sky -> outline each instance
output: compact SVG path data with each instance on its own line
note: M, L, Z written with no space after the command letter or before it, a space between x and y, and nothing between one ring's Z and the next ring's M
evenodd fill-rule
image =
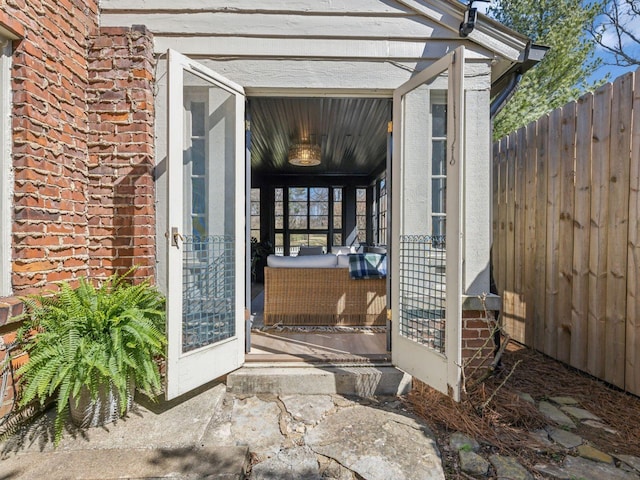
M612 65L606 65L606 61L613 62L612 56L602 48L596 49L596 55L603 60L604 65L595 72L590 79L595 80L602 79L609 72L609 80L612 81L627 72L634 71L640 68L640 64L629 67L620 67ZM628 29L639 38L640 35L640 18L635 17L629 13L624 20ZM623 47L633 54L635 58L640 58L640 44L627 37ZM605 30L602 39L606 42L608 38L613 35ZM623 4L623 0L616 0L620 3Z
M613 56L599 46L596 50L596 57L603 59L603 65L594 72L588 79L588 83L593 83L604 78L609 74L609 82L626 73L640 69L640 65L628 67L620 67L608 64L613 62ZM631 14L625 18L627 25L636 35L640 37L640 18L634 18ZM627 48L634 53L636 58L640 58L640 44L632 42L629 38L625 44L625 48ZM492 2L487 2L475 0L473 5L480 12L485 13ZM625 0L617 0L621 6L624 6ZM609 33L605 32L603 38L606 40ZM468 1L464 1L461 3L468 3Z

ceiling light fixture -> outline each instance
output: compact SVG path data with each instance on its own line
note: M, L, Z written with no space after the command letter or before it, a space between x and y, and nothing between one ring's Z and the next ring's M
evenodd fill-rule
M307 143L295 143L289 148L288 159L290 164L298 166L318 166L321 162L321 149L319 145Z

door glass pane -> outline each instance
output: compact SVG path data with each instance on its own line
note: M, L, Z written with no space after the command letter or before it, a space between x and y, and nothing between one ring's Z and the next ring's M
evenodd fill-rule
M445 103L435 103L442 100L446 101L445 94L440 95L440 98L436 98L435 91L433 97L434 102L431 109L433 121L432 125L432 133L433 137L446 137L447 131L447 125L446 121L447 117L447 107Z
M446 175L446 163L445 159L446 153L446 139L434 139L432 142L433 147L432 152L432 175Z
M310 229L327 229L328 227L328 216L324 215L326 216L310 216Z
M401 138L404 143L402 203L403 209L402 230L400 240L400 293L399 300L400 318L399 327L400 335L441 353L445 353L445 319L446 285L445 273L446 257L444 230L446 206L445 202L446 192L447 91L448 75L440 75L428 83L406 94L403 103L405 121Z
M189 72L184 71L184 112L186 125L190 125L184 138L184 161L185 191L184 198L185 218L184 232L188 232L183 242L183 307L182 352L188 352L220 341L235 336L235 157L235 143L227 141L234 136L235 114L235 96Z
M205 178L200 177L198 178L192 178L192 200L193 198L192 212L194 215L203 214L206 212L206 199L205 182Z
M289 191L289 201L292 202L302 202L306 203L306 202L308 198L308 192L306 188L290 188Z
M446 179L442 178L432 178L432 205L433 213L444 213L446 206L445 199L446 201Z
M311 188L310 191L310 200L313 202L328 202L329 196L329 189L327 188Z
M302 202L298 201L290 201L289 204L289 215L306 215L307 213L307 203L306 201Z
M275 236L275 254L278 255L284 255L284 235L281 233L276 233Z
M192 175L205 175L205 152L204 147L205 145L204 138L196 138L198 137L192 139L192 145L191 149L192 153Z
M252 240L255 239L257 243L261 241L261 232L260 228L261 224L260 210L261 192L260 188L252 188L250 191L250 236Z
M367 188L356 188L356 218L357 236L358 242L363 243L367 241L366 235L367 229L367 220L366 216L367 208Z
M307 229L307 220L308 220L307 216L290 216L289 219L289 228L294 230Z

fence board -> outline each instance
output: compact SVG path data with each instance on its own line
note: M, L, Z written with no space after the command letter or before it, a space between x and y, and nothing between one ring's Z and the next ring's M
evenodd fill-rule
M506 285L506 227L507 219L506 196L506 179L507 173L506 154L508 143L508 138L504 138L500 143L499 165L500 163L499 175L499 241L497 254L502 258L499 264L499 269L498 276L499 280L498 285L499 293L500 291L502 296Z
M594 93L594 111L598 111L593 120L593 139L592 186L590 232L590 272L589 287L590 293L589 302L588 347L589 355L587 365L587 372L599 378L604 378L605 352L604 340L605 336L606 306L607 249L608 209L609 148L610 136L611 100L612 84L605 84Z
M605 341L606 356L605 361L605 379L618 387L624 387L625 322L626 308L626 287L629 202L629 179L631 136L632 104L629 100L632 96L633 74L626 74L616 79L613 85L612 100L611 127L609 187L609 208L608 217L609 223L607 257L607 267L608 265Z
M559 210L558 239L558 279L557 326L557 358L566 363L570 362L571 333L571 311L573 252L573 220L575 183L575 147L576 103L572 102L562 107L561 148Z
M514 308L513 313L514 328L513 338L524 344L526 335L525 328L525 322L526 310L524 298L524 270L525 248L525 214L524 210L525 196L525 167L526 149L522 147L527 145L526 129L520 129L516 134L516 138L514 147L515 153L515 191L514 214L514 272L513 295Z
M547 185L546 250L546 295L544 315L545 323L543 352L555 358L557 351L558 306L559 246L560 190L561 153L562 149L561 144L562 109L558 108L549 114L549 130L547 156L548 160L547 167Z
M492 165L493 169L492 182L492 229L491 252L491 269L492 279L497 291L492 293L502 293L498 288L498 283L499 269L498 264L502 259L502 255L499 254L498 249L499 237L500 235L499 228L499 169L500 165L498 160L500 142L493 142L493 160Z
M526 134L527 142L525 152L525 208L525 262L524 267L525 273L524 290L526 309L525 332L525 344L534 345L534 322L536 278L536 251L537 247L536 218L537 174L536 170L537 156L536 138L537 134L537 123L533 122L526 127Z
M640 71L635 71L633 103L633 125L630 178L629 231L629 244L627 279L626 354L625 383L625 389L640 396L640 283L638 279L640 272L640 222L638 217L640 210Z
M576 368L583 370L587 370L587 344L589 289L589 266L591 183L591 150L592 126L593 94L589 93L578 100L576 117L576 137L581 140L576 143L575 184L575 197L573 227L573 253L572 260L573 266L571 316L571 335L570 358L569 363Z
M640 69L633 74L629 74L534 122L495 144L494 175L499 187L494 194L494 204L498 206L498 221L494 222L494 245L500 245L494 256L494 267L499 266L496 276L501 285L508 327L513 338L635 394L640 395Z
M508 138L508 141L505 159L506 173L506 196L505 201L506 215L505 236L506 234L505 267L505 279L503 295L504 315L504 319L506 328L515 334L517 326L515 324L514 311L515 307L514 296L514 277L515 269L514 248L515 198L515 154L516 136L514 131Z
M549 116L543 116L538 122L536 169L538 178L536 202L536 231L540 238L545 235L547 222L547 210L546 206L547 200L547 167L548 161L547 154L548 144L547 146L549 120ZM534 315L533 320L535 324L541 327L535 330L534 347L545 352L545 322L546 288L546 256L547 250L542 244L536 249L535 270L535 286Z

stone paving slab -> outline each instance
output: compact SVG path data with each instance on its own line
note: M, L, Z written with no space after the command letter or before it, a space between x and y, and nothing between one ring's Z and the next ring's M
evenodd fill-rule
M603 430L614 435L618 433L619 432L610 426L603 423L599 421L591 420L586 420L582 422L582 423L591 427Z
M583 444L583 439L579 436L571 432L561 429L553 428L549 428L549 435L553 441L558 443L567 449L571 449Z
M286 410L290 413L294 420L300 421L309 424L314 425L321 421L327 414L331 410L335 408L331 395L285 395L279 398L284 403Z
M560 425L569 428L575 428L575 423L565 414L559 409L550 403L545 401L541 401L538 407L540 412L542 413L550 419Z
M254 466L251 473L251 480L298 480L302 479L309 480L322 480L319 468L319 463L313 451L307 447L303 446L280 450L275 456Z
M571 416L581 421L585 420L602 421L599 417L585 409L573 406L564 406L560 408L563 412L567 413Z
M460 450L459 453L460 466L463 472L473 475L486 475L489 468L489 462L479 455L472 451Z
M425 425L397 414L363 406L355 406L343 409L329 416L305 435L305 443L315 452L333 459L367 480L411 480L415 479L434 480L444 480L444 474L438 450L432 433Z
M590 445L583 444L577 447L577 451L580 457L597 462L608 464L614 464L614 459L610 455L606 453L601 451Z
M575 406L579 405L579 402L575 399L571 397L565 396L551 396L553 397L549 397L549 400L559 405L571 405Z
M59 448L54 450L49 435L51 419L45 415L41 423L1 445L4 458L1 463L0 478L48 479L169 478L242 478L249 454L254 463L250 480L285 479L385 480L420 479L444 480L444 473L433 434L423 422L407 413L396 397L364 399L349 398L338 395L256 395L243 396L229 393L222 383L179 402L157 407L155 411L143 406L117 423L64 436Z
M521 465L514 458L495 454L490 456L489 460L496 470L497 478L499 480L534 480L534 477Z
M457 450L467 448L475 452L479 450L480 446L478 442L474 439L470 437L459 432L454 432L450 437L449 442L451 447Z
M627 472L612 465L605 464L592 461L579 457L567 456L561 466L551 465L539 464L534 467L536 471L540 472L548 478L560 480L640 480L639 476L631 472Z
M614 456L632 468L639 473L640 473L640 457L638 457L630 455L619 454Z

